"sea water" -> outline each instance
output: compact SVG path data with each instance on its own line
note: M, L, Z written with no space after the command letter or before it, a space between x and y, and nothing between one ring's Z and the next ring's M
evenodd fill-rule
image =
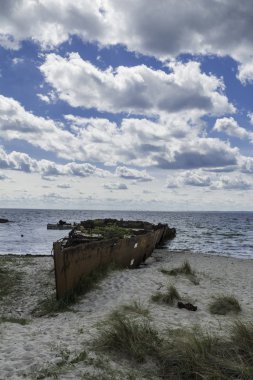
M0 218L5 218L12 221L12 223L0 224L0 254L17 254L50 255L53 242L67 235L69 231L63 230L47 230L47 223L56 223L61 219L72 223L87 219L104 218L113 218L129 220L143 220L155 223L167 223L171 227L175 227L177 231L176 238L166 243L167 247L171 250L176 251L190 251L218 255L222 255L247 259L253 258L253 212L153 212L131 211L106 211L56 210L0 209Z

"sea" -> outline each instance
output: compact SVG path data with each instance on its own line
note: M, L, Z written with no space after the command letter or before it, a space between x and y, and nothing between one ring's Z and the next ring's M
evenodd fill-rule
M166 223L171 227L175 227L177 231L176 238L166 243L167 249L175 251L186 251L197 252L207 254L227 256L245 259L253 259L253 212L171 212L125 211L56 210L34 209L0 209L0 218L6 218L12 223L0 224L0 254L16 254L23 255L27 254L36 255L51 255L53 242L68 235L69 231L63 230L47 230L47 223L57 223L60 219L69 222L78 222L85 219L106 218L114 218L128 220L143 220L155 223Z

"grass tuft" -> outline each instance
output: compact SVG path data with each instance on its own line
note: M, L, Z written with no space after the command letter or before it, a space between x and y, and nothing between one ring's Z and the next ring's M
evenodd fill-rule
M99 337L95 344L98 348L112 351L116 351L123 354L140 362L144 361L147 356L154 354L154 350L159 346L160 339L159 339L157 331L153 329L148 319L138 319L131 317L122 315L121 313L114 312L104 323L99 325Z
M119 311L123 313L124 314L128 313L132 314L131 313L148 317L150 312L149 311L147 308L138 301L134 300L132 303L123 305L121 306Z
M215 297L214 301L209 304L209 309L210 313L215 314L221 315L225 315L231 312L235 313L239 313L241 311L241 307L237 299L233 296L220 295Z
M46 315L53 316L58 313L68 311L74 311L71 307L79 301L80 297L84 295L93 289L97 288L99 283L111 272L118 269L115 264L111 264L106 266L102 266L93 271L88 275L82 278L75 290L67 296L57 300L55 296L53 295L39 302L38 306L33 310L33 315L40 317Z
M4 267L0 268L0 301L15 291L20 282L22 277L21 273L13 269L12 269Z
M195 285L199 285L199 280L197 277L195 272L192 268L189 262L186 260L180 267L169 270L167 269L161 269L161 273L172 276L183 275L187 276L191 282Z
M50 316L54 316L61 312L72 311L71 306L74 302L74 300L66 297L66 298L58 300L56 299L55 295L52 295L40 301L36 307L32 312L32 313L35 317Z
M162 337L152 328L148 325L134 319L125 318L119 314L114 316L114 320L108 320L101 331L100 329L99 344L105 349L111 351L116 351L124 355L129 359L139 359L143 360L148 358L156 372L154 373L155 377L160 379L201 380L205 379L209 380L239 380L252 380L253 376L253 323L245 324L238 322L233 325L232 333L226 337L219 337L204 333L200 330L196 329L191 331L184 329L171 330L163 331ZM143 378L146 378L145 367L142 367L142 371ZM149 372L149 378L153 378L153 374ZM150 367L146 370L150 372Z
M19 324L25 326L23 325L27 325L31 322L27 319L22 318L6 317L0 317L0 323L14 323Z
M173 305L175 301L180 299L181 298L175 286L171 285L168 288L166 293L158 292L150 298L155 302L165 303L169 305Z
M191 266L188 261L185 261L180 267L172 269L171 270L161 269L161 272L168 275L176 276L180 274L189 275L195 276L195 272L191 267Z

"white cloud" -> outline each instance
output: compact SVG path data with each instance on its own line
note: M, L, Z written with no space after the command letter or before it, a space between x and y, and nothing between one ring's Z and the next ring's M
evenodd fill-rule
M251 0L245 0L238 5L238 0L222 0L206 2L199 0L180 0L159 0L153 1L137 0L78 0L74 2L70 0L61 1L57 0L10 0L1 2L0 27L0 44L6 48L18 49L22 40L31 39L40 43L43 48L56 46L70 39L74 34L86 41L96 41L103 46L114 44L124 44L130 50L156 56L160 59L167 59L183 53L228 55L241 63L238 76L243 83L252 79L252 21L253 13Z
M253 141L253 132L250 132L243 128L239 126L237 122L234 118L230 117L223 117L225 118L217 119L214 126L214 130L220 132L226 133L229 136L233 136L242 139L249 139Z
M108 183L110 184L105 184L104 187L105 189L110 190L127 190L128 188L126 184L120 183Z
M103 36L108 27L107 35L110 34L109 24L107 23L101 11L101 0L76 0L75 2L68 0L61 1L57 0L45 0L41 1L31 0L8 0L8 2L1 1L0 28L1 37L3 46L15 49L19 48L19 42L25 39L32 39L38 42L45 48L56 46L67 40L70 35L76 34L85 39L90 40L96 40Z
M44 0L39 2L35 0L10 0L1 3L0 30L1 36L7 40L13 39L12 43L16 48L19 41L31 38L38 41L44 46L57 45L67 40L70 36L75 34L88 41L97 41L102 44L124 44L131 50L162 57L175 56L181 53L188 52L195 54L204 53L217 53L225 55L230 54L236 58L248 56L252 46L251 32L252 28L252 5L250 0L245 0L240 4L235 0L212 1L207 3L199 0L194 0L190 3L186 0L173 0L149 2L145 0L102 0L78 0L74 2L70 0Z
M179 62L169 65L172 72L168 74L160 70L154 70L144 65L129 67L120 66L116 69L109 68L103 71L80 57L78 53L72 53L65 58L55 54L49 54L40 68L47 82L57 91L59 98L65 101L74 107L95 108L101 111L107 111L116 113L123 112L138 114L149 114L170 113L182 111L197 111L199 116L205 114L218 115L235 112L234 106L228 102L227 98L223 93L224 85L222 81L214 76L201 73L200 64L192 61L184 64Z
M106 119L86 118L75 117L70 115L66 116L66 120L69 124L69 130L65 129L65 125L51 120L36 116L24 109L17 101L0 95L0 129L2 139L8 141L15 139L27 142L36 147L53 152L58 156L73 162L77 160L121 166L130 165L135 167L156 166L169 169L177 168L220 167L237 164L239 153L238 148L231 148L229 144L217 139L209 138L204 136L198 122L193 123L188 112L181 114L169 115L165 118L161 118L154 122L144 119L123 119L120 126ZM89 166L78 166L82 163L67 169L80 174L90 170ZM58 167L53 169L57 171Z
M150 176L146 171L147 170L139 170L128 168L124 166L118 166L115 171L115 175L121 177L125 179L135 180L141 182L145 182L152 181L153 177Z
M51 102L49 96L38 93L37 96L39 99L48 104Z
M211 182L211 180L210 176L204 175L202 173L194 171L188 171L190 172L186 172L184 177L183 180L184 185L194 186L201 187L206 187L210 186Z
M203 187L208 187L210 186L212 182L210 176L207 175L200 170L189 170L191 171L186 171L182 173L175 173L174 176L169 176L167 179L166 187L169 188L177 188L186 186Z
M71 151L78 150L80 154L83 150L82 147L70 132L64 130L62 123L57 123L52 120L36 116L24 109L17 100L0 95L0 126L1 138L7 140L12 140L14 139L23 140L35 146L43 149L47 151L54 151L63 157L70 158L71 156Z
M250 123L253 124L253 113L248 113L248 115L247 115L250 120Z
M12 59L12 63L15 65L21 64L24 63L24 60L25 59L16 57Z
M29 173L36 172L41 174L43 178L59 176L72 176L83 177L96 176L104 178L113 175L109 172L88 163L82 163L70 162L66 164L58 164L52 161L44 160L37 160L33 159L27 154L19 152L14 151L9 154L5 152L3 148L0 148L0 169L7 169L21 171Z
M253 174L253 157L242 157L240 161L240 168L243 173L246 173Z
M4 151L4 149L0 147L0 168L5 169L17 170L25 172L33 172L38 171L38 165L37 161L33 159L28 155L24 153L14 151L8 154Z
M124 164L141 167L156 166L166 169L208 167L221 167L236 164L239 156L239 150L236 148L232 148L226 143L218 139L203 137L201 131L198 126L193 125L182 115L177 116L169 115L166 118L153 122L146 119L135 119L133 118L123 119L120 126L105 119L85 119L72 117L68 114L68 120L72 122L72 129L76 137L80 141L85 141L85 150L90 159L104 162L113 166L119 164Z
M204 171L200 170L194 170L182 172L173 176L168 176L166 188L183 188L186 186L203 188L205 187L214 190L248 190L253 187L253 183L242 177L242 176L235 173L231 173L230 175L222 175L217 173L215 174L206 175Z
M248 83L252 83L253 79L253 62L251 59L250 61L239 65L238 70L237 78L245 85Z
M245 180L241 177L231 178L227 176L221 176L218 181L214 182L214 183L212 186L213 189L217 189L236 190L250 190L252 187L252 183L246 180Z

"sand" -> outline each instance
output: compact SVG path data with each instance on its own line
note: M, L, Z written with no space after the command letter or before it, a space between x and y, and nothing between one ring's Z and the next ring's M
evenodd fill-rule
M42 378L51 379L57 373L60 379L90 379L89 375L96 372L99 365L104 374L113 373L116 378L127 379L127 373L133 371L125 361L119 362L109 355L99 359L89 346L97 333L97 323L105 320L109 313L123 304L128 304L135 300L139 301L149 309L153 323L161 333L168 328L201 326L206 331L225 334L236 319L251 321L253 313L252 291L253 287L253 260L243 260L226 257L211 256L188 252L173 252L163 249L154 251L156 252L138 269L112 272L103 280L98 289L93 290L81 298L71 311L56 313L52 316L37 317L33 313L39 301L54 295L53 257L18 257L0 256L0 267L13 267L20 272L21 278L17 288L9 295L0 300L0 317L25 318L29 323L25 325L0 321L0 379L37 379ZM198 310L194 312L151 302L151 296L157 292L165 290L169 283L174 284L182 297L197 306ZM234 295L241 303L242 311L239 315L213 316L208 310L208 305L213 296L221 294ZM195 285L186 277L181 275L176 277L168 276L161 273L161 269L171 269L179 266L187 259L196 272L200 285ZM85 349L90 354L87 360L71 365L67 363ZM144 379L138 370L134 375L139 379Z

